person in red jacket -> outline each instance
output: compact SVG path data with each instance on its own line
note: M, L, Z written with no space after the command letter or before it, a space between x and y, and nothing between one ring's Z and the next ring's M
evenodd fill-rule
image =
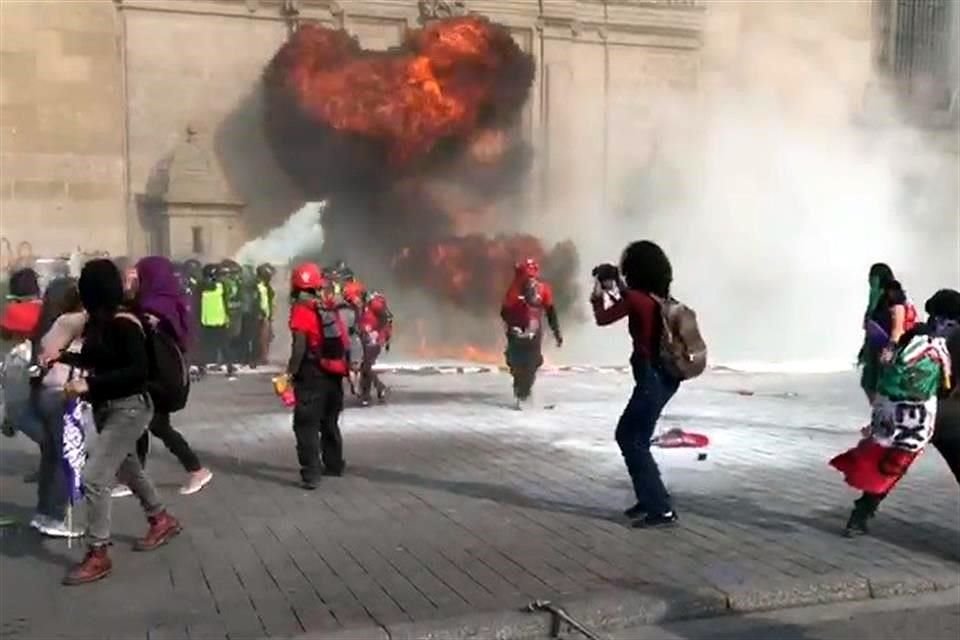
M360 321L360 332L364 347L364 355L360 373L360 398L363 406L369 406L371 399L371 390L376 387L378 400L384 402L389 392L389 388L381 380L373 368L382 350L389 351L393 325L393 316L389 309L385 296L380 291L371 291L363 308Z
M291 307L289 323L292 339L291 357L288 363L287 374L292 381L296 399L293 418L293 426L302 485L306 489L316 489L322 462L323 475L341 476L345 468L341 435L338 423L344 400L343 381L360 369L362 353L357 332L356 317L344 308L330 281L323 277L317 264L304 263L293 270L291 281Z
M562 346L563 340L553 301L553 292L549 284L541 280L539 264L533 259L529 258L516 265L514 279L505 296L501 309L501 316L506 328L507 345L505 353L507 365L513 378L513 389L516 409L520 410L531 394L537 371L543 363L542 348L543 322L545 318L554 336L558 347Z
M624 251L619 270L614 265L601 265L594 270L597 280L591 299L595 319L598 326L612 324L626 317L633 346L630 362L636 386L616 427L616 438L632 482L637 503L625 512L637 528L668 526L676 523L677 517L655 461L650 451L650 445L656 424L664 407L678 390L679 383L664 370L659 358L663 321L657 298L665 299L669 297L672 278L672 267L664 251L652 241L638 241L630 244Z

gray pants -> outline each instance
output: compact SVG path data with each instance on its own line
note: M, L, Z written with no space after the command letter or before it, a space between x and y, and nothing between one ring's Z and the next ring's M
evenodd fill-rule
M117 481L127 485L137 497L147 515L152 516L162 512L163 506L154 486L145 474L136 454L136 444L138 439L146 430L153 414L152 404L146 394L109 401L95 412L95 419L100 432L83 472L84 493L87 506L88 534L92 545L108 545L110 538L111 512L111 490Z

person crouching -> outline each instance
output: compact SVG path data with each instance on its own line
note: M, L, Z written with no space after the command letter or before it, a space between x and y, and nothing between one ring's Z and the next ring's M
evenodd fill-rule
M294 408L293 423L302 487L311 490L316 488L322 466L323 475L341 476L345 466L339 420L344 401L343 380L360 369L362 352L356 332L356 318L342 312L332 283L323 277L317 264L305 263L293 270L291 281L291 307L289 323L292 342L291 354L286 373L292 381L296 399Z

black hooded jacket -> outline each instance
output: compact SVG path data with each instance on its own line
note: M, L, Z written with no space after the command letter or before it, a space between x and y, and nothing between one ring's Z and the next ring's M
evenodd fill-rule
M78 283L80 296L89 317L83 336L84 341L78 364L91 373L86 380L89 388L86 398L96 407L101 406L108 401L146 393L146 387L149 370L146 337L142 327L132 318L122 313L123 287L119 270L110 260L94 260L85 265Z

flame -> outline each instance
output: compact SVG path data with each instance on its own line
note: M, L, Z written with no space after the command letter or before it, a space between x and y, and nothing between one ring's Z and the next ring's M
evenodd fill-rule
M432 22L427 27L409 33L402 49L386 52L365 51L346 32L308 23L300 27L277 56L287 90L291 91L298 106L315 121L322 122L340 132L380 141L385 147L387 164L396 170L429 154L443 138L468 138L483 126L482 118L494 109L503 82L502 69L520 59L527 78L520 78L520 87L532 80L532 62L517 48L508 32L478 15ZM480 143L488 152L506 146L503 136L493 132ZM511 106L521 104L527 98L524 90L521 100L509 99Z
M551 277L560 312L573 307L576 252L548 250L533 235L489 236L474 232L503 221L497 210L499 196L518 185L531 165L529 148L516 126L533 85L535 58L520 49L507 28L475 15L433 21L423 28L409 32L400 46L388 51L366 51L347 32L304 23L279 50L263 73L266 135L280 165L309 198L329 200L323 220L326 245L332 253L319 259L343 257L368 274L387 266L402 290L422 290L439 300L441 312L420 323L418 349L423 355L499 363L503 359L498 311L515 262L528 257L540 260ZM468 341L459 320L466 317L478 327ZM467 312L467 316L443 313L450 308ZM489 325L490 341L482 339Z
M498 365L503 363L504 359L503 353L505 342L502 335L495 345L481 346L474 344L430 344L427 336L426 323L421 317L415 320L414 326L417 333L417 341L418 345L415 351L416 356L430 360L448 360L470 362L488 365Z

